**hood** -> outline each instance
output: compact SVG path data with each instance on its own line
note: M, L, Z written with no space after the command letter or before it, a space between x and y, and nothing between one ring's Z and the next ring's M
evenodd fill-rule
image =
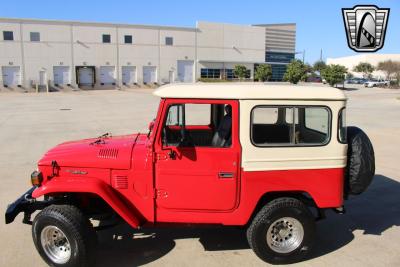
M62 143L49 150L37 164L42 166L51 165L52 160L56 161L58 166L64 166L94 168L126 169L129 169L131 164L131 157L133 148L140 136L139 134L134 134L132 135L87 139Z

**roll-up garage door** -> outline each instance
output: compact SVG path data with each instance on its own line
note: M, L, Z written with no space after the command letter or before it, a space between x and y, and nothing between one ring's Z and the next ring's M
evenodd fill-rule
M152 83L156 83L157 82L156 71L156 67L154 66L144 66L143 69L143 83L148 84Z

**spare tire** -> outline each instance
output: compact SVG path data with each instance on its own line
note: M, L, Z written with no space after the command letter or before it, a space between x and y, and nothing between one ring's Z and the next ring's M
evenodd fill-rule
M373 147L371 142L367 135L360 129L352 126L353 127L347 127L347 132L348 152L347 165L345 177L345 194L346 196L350 194L355 195L360 194L365 191L370 184L374 176L375 172L375 160Z

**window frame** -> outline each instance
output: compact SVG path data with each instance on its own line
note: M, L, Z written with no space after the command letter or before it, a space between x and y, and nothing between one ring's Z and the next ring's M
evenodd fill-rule
M40 36L40 32L30 32L30 37L29 35L30 39L30 42L40 42L41 40ZM38 40L32 40L33 38L32 39L32 34L35 34L33 35L37 34L38 38Z
M183 104L218 104L231 105L232 109L232 140L231 146L227 147L200 146L194 147L198 150L211 149L219 149L223 150L232 149L237 149L239 142L240 135L239 130L239 119L240 115L239 106L238 100L228 99L196 99L198 98L188 99L171 98L169 99L164 99L162 110L160 116L161 116L159 125L157 127L157 131L153 138L155 138L154 143L162 150L166 150L177 149L178 147L174 146L165 146L163 143L162 136L163 128L166 122L169 108L174 105ZM193 149L193 147L179 147L181 149ZM237 119L236 121L233 119L236 115ZM212 116L212 114L209 115Z
M3 41L12 41L16 40L14 38L14 31L6 30L4 30L3 33ZM5 36L6 33L11 33L12 37L12 39L6 39Z
M102 34L102 43L105 44L110 44L111 42L111 34ZM109 41L107 42L106 43L104 38L107 36L109 37Z
M337 131L337 141L341 144L348 144L347 139L347 129L346 130L346 140L341 140L340 135L340 129L341 119L343 115L343 111L345 111L345 115L346 115L346 110L347 112L346 106L345 106L341 108L338 113ZM347 128L347 123L347 119L345 116L345 120L346 125L345 128Z
M253 106L250 112L249 135L250 141L253 146L259 148L272 148L305 147L321 147L326 146L331 143L332 135L332 111L330 107L325 105L299 105L293 104L295 105L257 105ZM328 112L328 137L325 142L320 144L319 143L301 144L292 143L287 143L265 144L266 145L260 144L256 144L253 139L253 110L260 107L265 108L293 108L293 117L294 115L294 109L300 107L304 108L311 107L316 108L314 107L325 108ZM295 125L295 121L293 118L292 127L294 123ZM279 117L278 120L279 122ZM286 119L285 122L286 124Z

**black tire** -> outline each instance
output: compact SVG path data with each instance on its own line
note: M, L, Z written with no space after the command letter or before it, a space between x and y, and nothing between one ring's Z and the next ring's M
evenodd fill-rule
M372 181L375 173L375 163L374 150L371 142L367 135L360 129L352 126L347 128L348 155L346 172L345 179L345 186L344 191L346 196L350 194L356 195L360 194L366 190Z
M77 207L69 205L52 205L42 210L34 219L32 227L32 234L34 243L40 255L47 264L51 266L61 266L65 267L74 266L94 266L94 253L96 245L96 233L91 223ZM41 241L41 236L42 232L46 227L48 228L57 227L65 235L68 242L71 253L69 259L64 263L56 263L49 257L44 248Z
M247 231L247 238L250 246L258 257L267 263L276 264L286 264L298 262L304 258L311 249L314 241L315 233L315 218L306 206L299 199L285 197L273 200L262 208L253 219ZM267 233L272 224L276 225L276 222L279 223L281 218L294 218L302 225L304 236L296 249L286 253L281 253L273 250L267 242Z

